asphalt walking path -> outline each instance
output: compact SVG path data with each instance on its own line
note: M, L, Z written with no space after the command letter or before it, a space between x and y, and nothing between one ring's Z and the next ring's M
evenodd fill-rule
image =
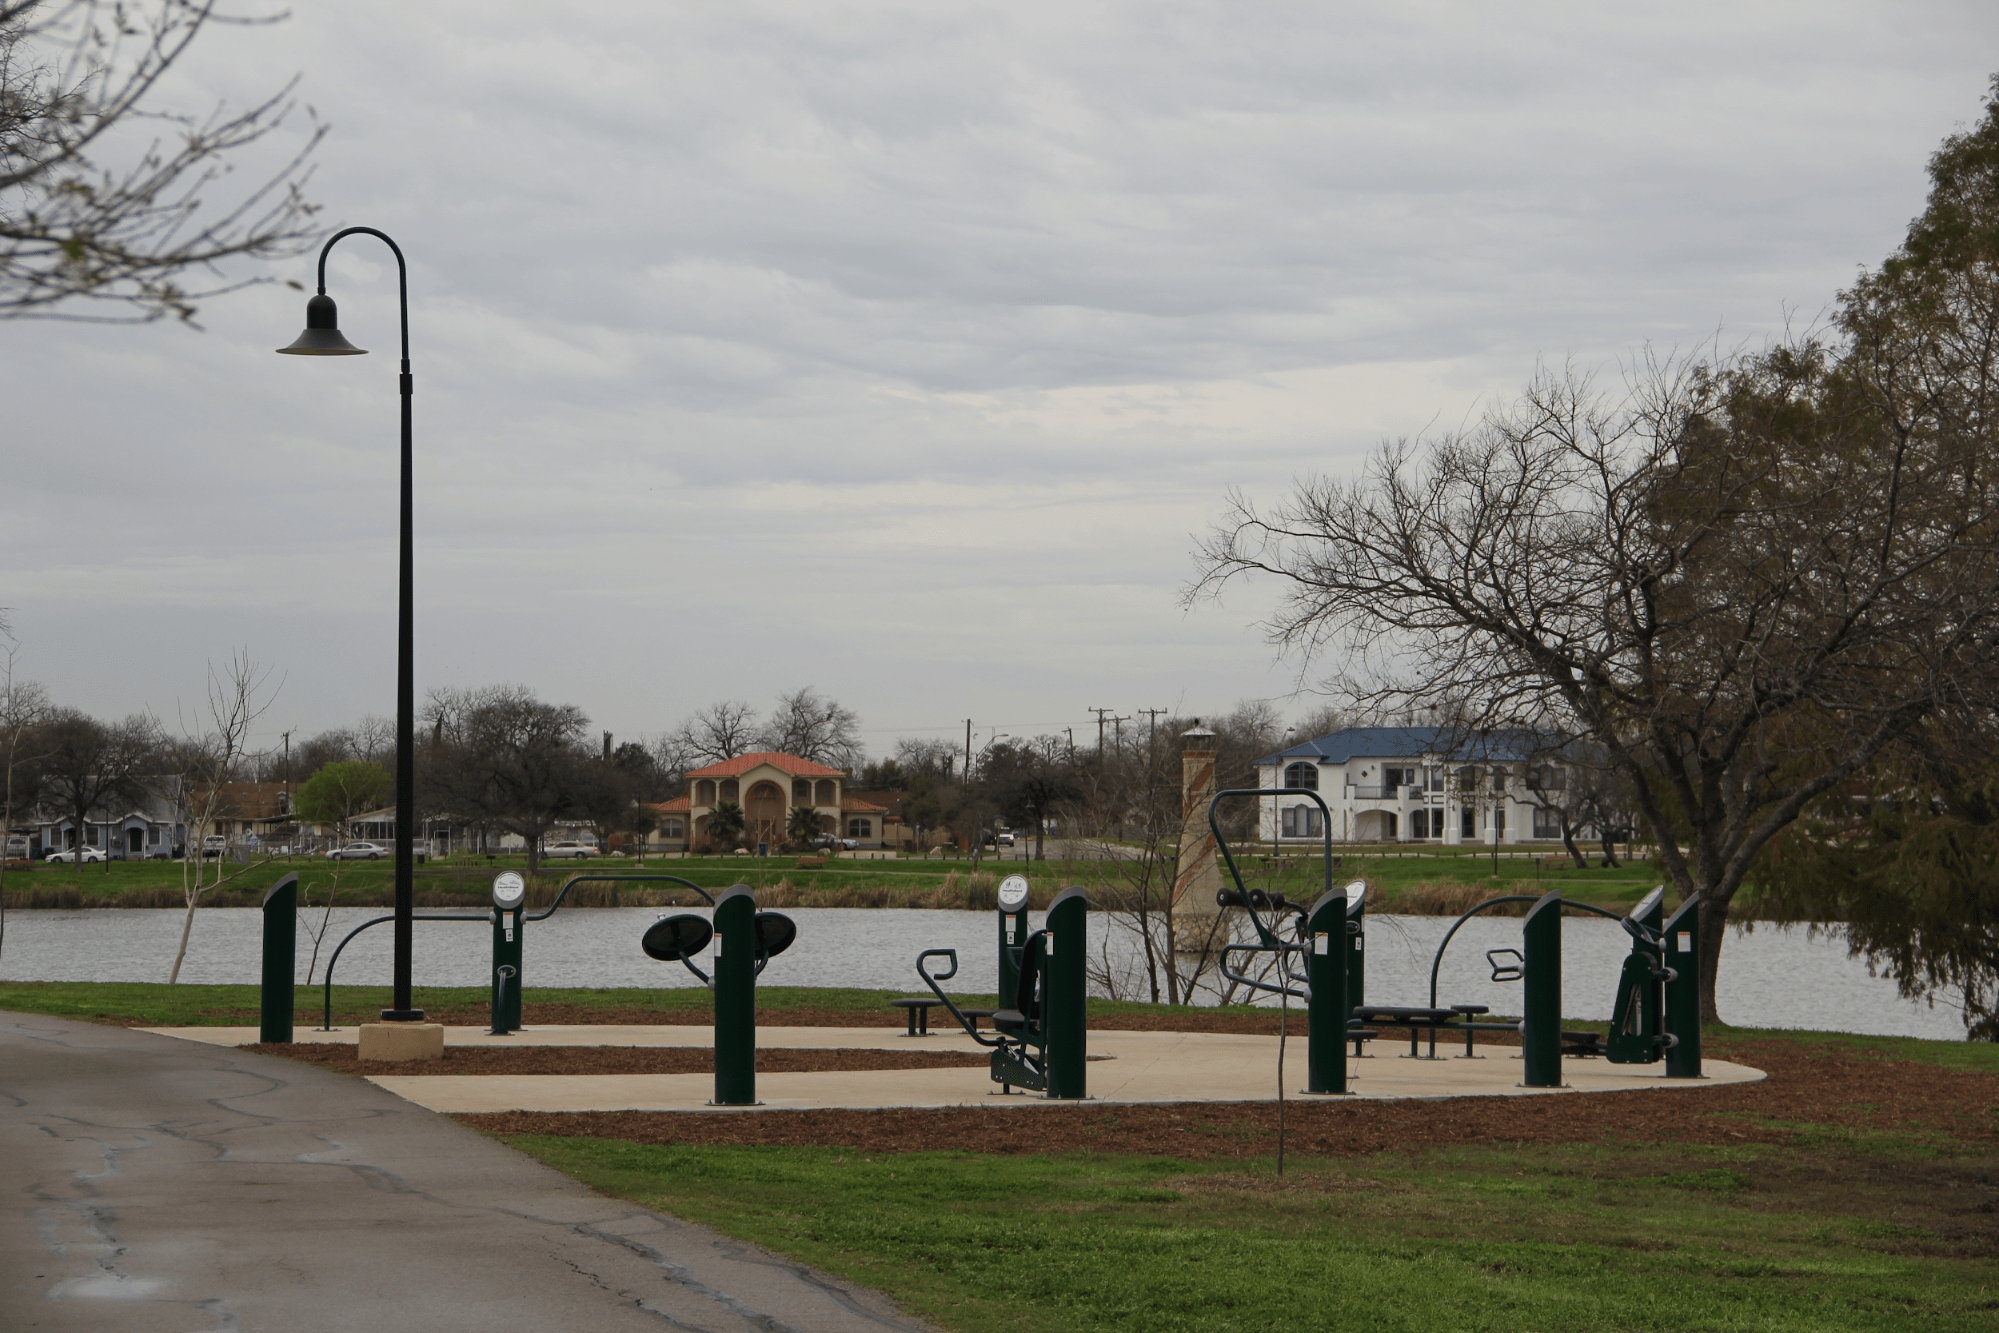
M927 1330L881 1297L702 1227L597 1195L567 1177L368 1082L304 1064L137 1031L0 1010L0 1325L11 1332L168 1333L281 1330L285 1333L484 1333L652 1330L866 1333Z

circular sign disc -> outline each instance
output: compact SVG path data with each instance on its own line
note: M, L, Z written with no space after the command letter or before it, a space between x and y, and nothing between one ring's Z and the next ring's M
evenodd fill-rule
M496 875L492 888L492 899L496 906L509 909L519 906L525 898L526 886L523 876L517 872L507 871Z
M998 887L998 901L1001 908L1008 911L1017 911L1027 904L1029 893L1029 883L1026 877L1017 874L1007 876Z

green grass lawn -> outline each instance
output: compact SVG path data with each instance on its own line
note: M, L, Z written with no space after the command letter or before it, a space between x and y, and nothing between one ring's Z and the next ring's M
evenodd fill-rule
M1117 885L1120 867L1100 861L982 861L975 892L970 859L832 860L824 868L798 869L795 857L649 858L643 866L622 857L545 864L533 880L530 903L541 906L574 875L669 874L715 890L740 882L781 895L786 904L800 906L902 906L991 908L990 879L1017 872L1029 876L1038 905L1067 885ZM1540 893L1559 886L1571 897L1613 909L1634 903L1660 881L1648 866L1549 870L1533 859L1501 859L1495 878L1491 859L1474 851L1413 854L1345 850L1332 878L1335 887L1362 876L1375 886L1377 904L1388 911L1413 886L1423 883L1462 883L1501 893ZM8 872L7 901L14 907L181 906L184 867L177 863L148 861L79 866L41 864L29 871ZM342 906L384 905L392 901L393 871L387 862L329 862L321 858L300 858L247 866L224 865L233 878L203 901L214 906L253 906L280 876L296 871L305 901L321 904L333 892ZM416 868L418 902L429 907L483 904L492 876L502 869L525 870L525 857L462 856L436 859ZM1291 858L1283 871L1264 868L1259 857L1245 857L1245 882L1308 902L1325 888L1324 860ZM669 892L629 882L621 885L584 884L568 900L575 906L658 904Z
M1901 1163L1832 1152L1607 1145L1445 1150L1340 1160L1298 1159L1280 1183L1269 1161L1218 1164L1107 1155L991 1156L966 1152L868 1156L852 1149L658 1146L582 1138L525 1137L513 1145L604 1192L715 1227L889 1294L945 1328L971 1333L1011 1330L1227 1333L1236 1330L1672 1330L1964 1330L1993 1328L1999 1284L1988 1246L1954 1241ZM1968 1157L1951 1165L1975 1176L1996 1163ZM1855 1188L1852 1180L1899 1167L1897 1178Z

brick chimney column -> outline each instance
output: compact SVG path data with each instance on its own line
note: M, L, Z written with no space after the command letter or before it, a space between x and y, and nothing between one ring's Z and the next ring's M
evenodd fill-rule
M1208 822L1209 807L1217 789L1215 766L1216 735L1197 725L1182 735L1182 798L1181 833L1172 907L1177 952L1200 953L1220 910L1215 899L1221 884L1217 843Z

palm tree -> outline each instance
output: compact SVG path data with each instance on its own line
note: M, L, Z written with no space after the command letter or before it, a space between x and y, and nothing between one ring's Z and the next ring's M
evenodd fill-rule
M805 843L822 835L821 819L815 809L808 805L795 805L791 809L787 827L787 836L796 842Z
M738 803L731 801L720 801L713 808L706 821L706 831L709 838L719 846L726 847L740 838L746 826L743 808Z

